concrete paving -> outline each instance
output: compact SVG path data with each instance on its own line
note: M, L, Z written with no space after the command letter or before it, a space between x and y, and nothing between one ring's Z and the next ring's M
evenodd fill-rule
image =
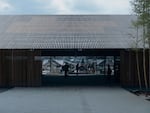
M73 87L52 87L30 88L14 88L0 93L0 113L150 113L150 101L145 100L121 88L117 87L99 87L101 86L93 87L79 87L75 86Z

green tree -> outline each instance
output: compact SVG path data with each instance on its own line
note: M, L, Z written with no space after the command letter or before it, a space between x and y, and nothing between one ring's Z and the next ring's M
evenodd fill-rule
M143 37L142 35L143 51L143 64L144 76L145 86L147 90L148 88L148 81L146 71L146 60L145 56L146 58L145 53L147 52L145 52L147 47L145 46L149 45L148 48L149 46L149 58L150 58L150 0L134 0L131 2L133 9L133 11L137 17L137 20L134 22L137 24L134 24L138 27L140 26L142 29ZM149 79L150 77L150 67L149 69ZM149 68L150 66L150 60L149 61ZM149 81L150 83L150 78ZM150 87L150 84L149 85Z
M140 53L139 48L139 44L141 40L139 38L139 29L136 23L134 22L133 21L133 25L136 31L135 37L133 34L129 34L131 37L135 39L133 45L132 49L133 47L133 51L135 51L136 59L136 64L137 74L139 86L140 90L142 90L141 77L140 71L139 58L139 51Z

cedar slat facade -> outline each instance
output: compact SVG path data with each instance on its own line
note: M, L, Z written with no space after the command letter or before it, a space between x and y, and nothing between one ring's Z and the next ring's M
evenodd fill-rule
M41 86L42 65L42 61L40 59L36 59L36 57L42 56L41 53L42 50L22 49L11 50L7 49L8 50L5 49L1 50L0 51L0 87L12 87L16 86L25 87L31 86L29 87L40 86ZM136 64L136 55L135 51L129 50L120 50L120 82L121 86L137 87L138 85L137 69ZM142 53L141 50L138 54L140 66L140 71L142 83L143 88L145 86L144 82L143 69ZM148 59L148 52L146 52L146 66L147 76L147 80L149 80L148 74L149 70Z
M41 85L41 81L42 63L40 60L35 60L35 56L40 56L41 53L40 50L33 50L35 51L29 50L0 50L0 85L2 87L6 87L11 86L9 87L18 86L39 86Z
M121 72L120 79L121 85L124 86L136 87L140 85L137 84L139 84L138 82L138 78L137 73L138 75L137 67L136 56L136 52L132 50L122 50L120 54L121 57L120 64L121 67L119 68L121 69L120 72ZM144 71L143 66L143 54L142 50L138 52L139 66L140 71L140 75L141 79L142 87L145 87L144 74L142 73L144 73L143 69ZM147 50L145 55L146 61L146 67L147 81L150 86L149 75L149 63L148 65L149 61L148 52Z

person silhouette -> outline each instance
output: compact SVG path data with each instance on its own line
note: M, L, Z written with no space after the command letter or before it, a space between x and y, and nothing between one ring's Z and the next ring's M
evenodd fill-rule
M78 62L76 65L76 73L78 77L79 66Z
M68 75L69 67L68 63L65 63L64 67L63 65L64 75L66 78Z
M109 85L111 82L111 75L112 71L109 64L108 63L107 74L107 81Z

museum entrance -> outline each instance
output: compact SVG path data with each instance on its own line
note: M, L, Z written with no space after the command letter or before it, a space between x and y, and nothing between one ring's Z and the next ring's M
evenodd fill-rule
M69 66L68 72L68 76L73 76L90 75L106 75L107 73L107 67L109 64L112 71L111 74L112 75L114 76L114 56L76 56L48 56L50 57L44 56L42 62L42 75L47 75L52 76L50 75L62 76L64 75L64 71L63 66L67 63Z
M113 84L119 83L120 61L120 56L116 55L109 55L104 54L103 56L98 55L94 54L96 55L89 54L89 56L84 56L75 54L74 56L69 54L68 52L68 56L63 56L60 54L56 56L53 56L43 55L41 59L42 59L42 83L44 86L55 85L99 85L107 85L110 81L112 85ZM111 71L111 79L109 82L108 79L108 64ZM68 67L67 72L67 76L65 76L65 71L64 67L67 63Z

